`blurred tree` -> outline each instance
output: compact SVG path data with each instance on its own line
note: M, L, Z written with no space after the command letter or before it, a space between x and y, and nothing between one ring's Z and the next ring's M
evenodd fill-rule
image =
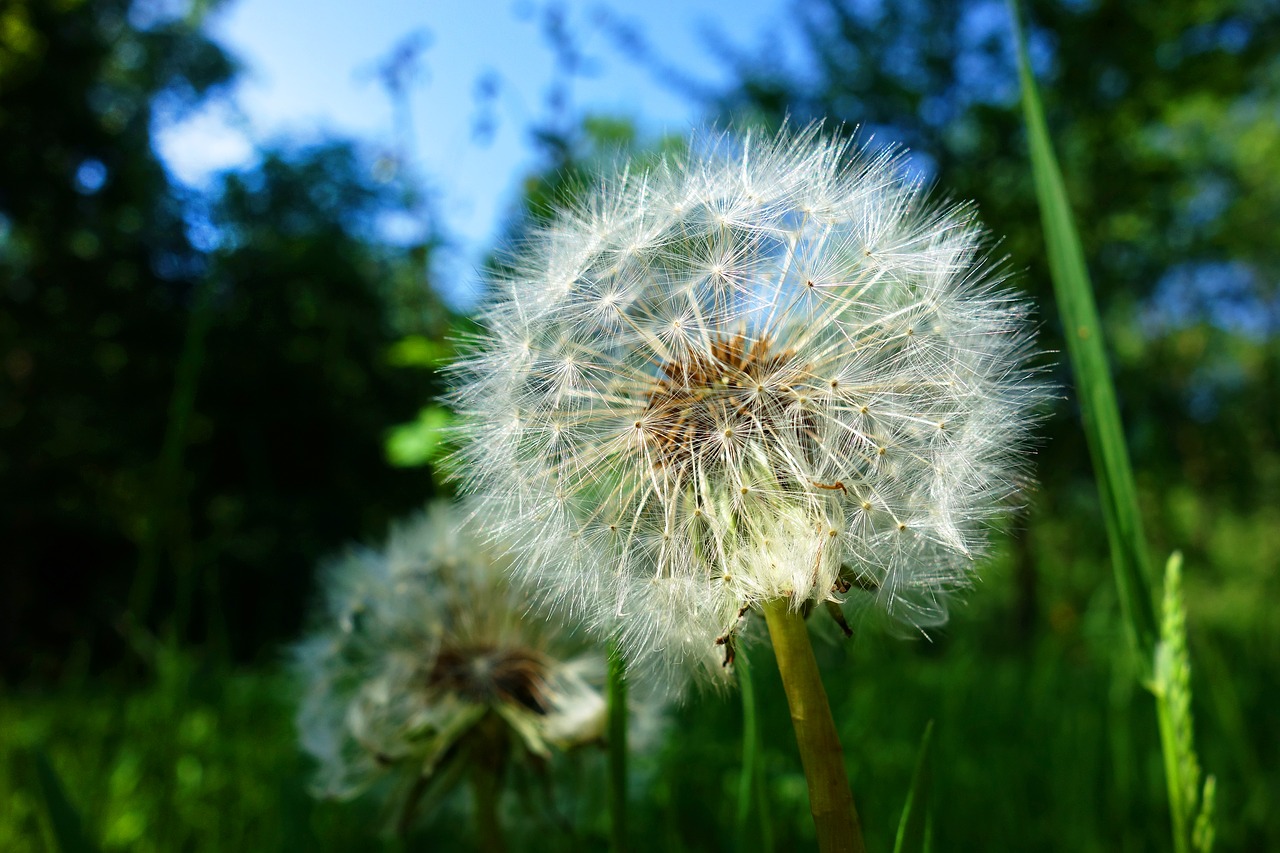
M378 239L378 222L404 203L390 184L373 179L369 159L347 143L265 152L254 170L228 176L209 198L173 185L151 146L158 115L174 120L235 79L235 63L189 19L165 17L150 4L125 0L50 3L18 1L0 7L0 299L0 679L60 672L72 657L102 663L118 653L118 625L132 599L135 620L197 639L213 628L243 654L294 630L313 560L348 538L380 532L381 524L431 495L430 471L392 470L382 456L383 431L410 418L434 387L429 372L390 366L385 353L398 331L389 311L392 287L422 273L399 259L414 254ZM432 299L419 313L443 312Z

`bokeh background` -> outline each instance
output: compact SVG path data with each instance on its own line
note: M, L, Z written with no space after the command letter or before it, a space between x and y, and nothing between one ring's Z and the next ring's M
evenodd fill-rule
M315 561L350 541L379 542L390 521L451 490L436 468L447 447L441 373L499 248L581 190L581 178L622 151L654 152L696 125L826 121L832 130L910 146L910 168L956 197L972 198L1041 312L1045 347L1061 350L1019 111L1007 6L992 0L757 0L743 5L585 2L299 4L256 1L5 0L0 5L0 850L43 850L53 844L41 767L55 773L89 843L106 850L368 850L379 844L376 806L312 802L291 725L293 689L280 666L311 600ZM1117 3L1039 0L1028 5L1032 52L1097 290L1154 553L1185 552L1199 757L1217 779L1220 850L1280 850L1280 228L1280 6L1267 0ZM818 648L871 847L890 846L926 722L935 721L930 801L936 850L1166 850L1168 818L1153 706L1132 680L1094 485L1068 374L1050 368L1063 391L1043 429L1038 489L946 629L926 642L863 631L849 643L830 635ZM793 850L813 835L785 703L767 654L755 654L768 796L742 830L736 818L742 708L736 695L695 696L675 711L663 739L635 759L631 803L637 840L669 850ZM509 805L527 850L597 850L607 838L599 755L559 766L554 798L519 796ZM446 808L423 826L410 846L471 850L466 815Z

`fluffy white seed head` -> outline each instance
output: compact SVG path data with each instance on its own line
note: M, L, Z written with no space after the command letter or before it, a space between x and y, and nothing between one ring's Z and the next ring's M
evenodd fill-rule
M529 611L530 599L519 582L507 579L508 558L482 539L471 520L458 508L442 504L394 528L383 550L353 549L325 568L323 607L317 615L315 631L295 648L295 669L306 688L297 719L303 747L320 763L314 786L319 796L353 797L385 773L399 774L408 780L431 777L441 763L467 751L456 748L485 716L498 715L528 752L546 756L550 747L567 747L601 737L605 704L599 688L604 676L603 653L584 649L562 622L552 625Z
M526 243L481 316L485 331L458 369L456 396L468 442L458 458L459 471L488 521L525 546L517 571L535 579L546 595L603 630L620 633L630 658L706 661L717 640L732 637L744 607L785 596L798 608L826 600L867 599L918 629L944 621L947 593L968 583L990 523L1019 488L1031 413L1046 393L1026 366L1034 335L1026 306L1008 291L984 252L984 232L968 206L932 204L893 151L869 154L811 128L763 140L725 135L696 141L693 154L644 170L625 169Z

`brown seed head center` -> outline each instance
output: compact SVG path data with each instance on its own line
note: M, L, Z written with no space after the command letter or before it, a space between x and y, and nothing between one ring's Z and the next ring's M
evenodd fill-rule
M807 375L790 350L774 350L768 338L754 340L740 334L713 339L709 350L689 348L683 355L664 364L654 383L643 415L636 425L642 426L658 465L684 467L698 457L717 458L726 443L772 428L785 407L796 401L796 386Z
M446 646L439 651L427 679L428 687L445 691L453 691L479 703L511 702L537 714L545 714L549 709L547 695L547 662L544 656L530 649L481 646L454 647Z

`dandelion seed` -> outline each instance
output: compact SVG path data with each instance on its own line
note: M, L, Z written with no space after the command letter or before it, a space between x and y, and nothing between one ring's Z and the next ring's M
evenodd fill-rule
M795 609L861 597L914 629L943 622L949 593L968 584L989 528L1021 487L1030 414L1047 394L1027 365L1033 338L1026 306L1003 287L1003 273L984 254L984 233L969 206L932 204L892 151L870 154L811 128L762 141L722 136L701 140L692 155L617 176L527 242L481 317L487 330L457 370L457 399L470 441L458 459L461 476L492 519L531 556L517 568L564 608L619 636L631 660L705 661L718 640L739 631L739 610L783 598Z

